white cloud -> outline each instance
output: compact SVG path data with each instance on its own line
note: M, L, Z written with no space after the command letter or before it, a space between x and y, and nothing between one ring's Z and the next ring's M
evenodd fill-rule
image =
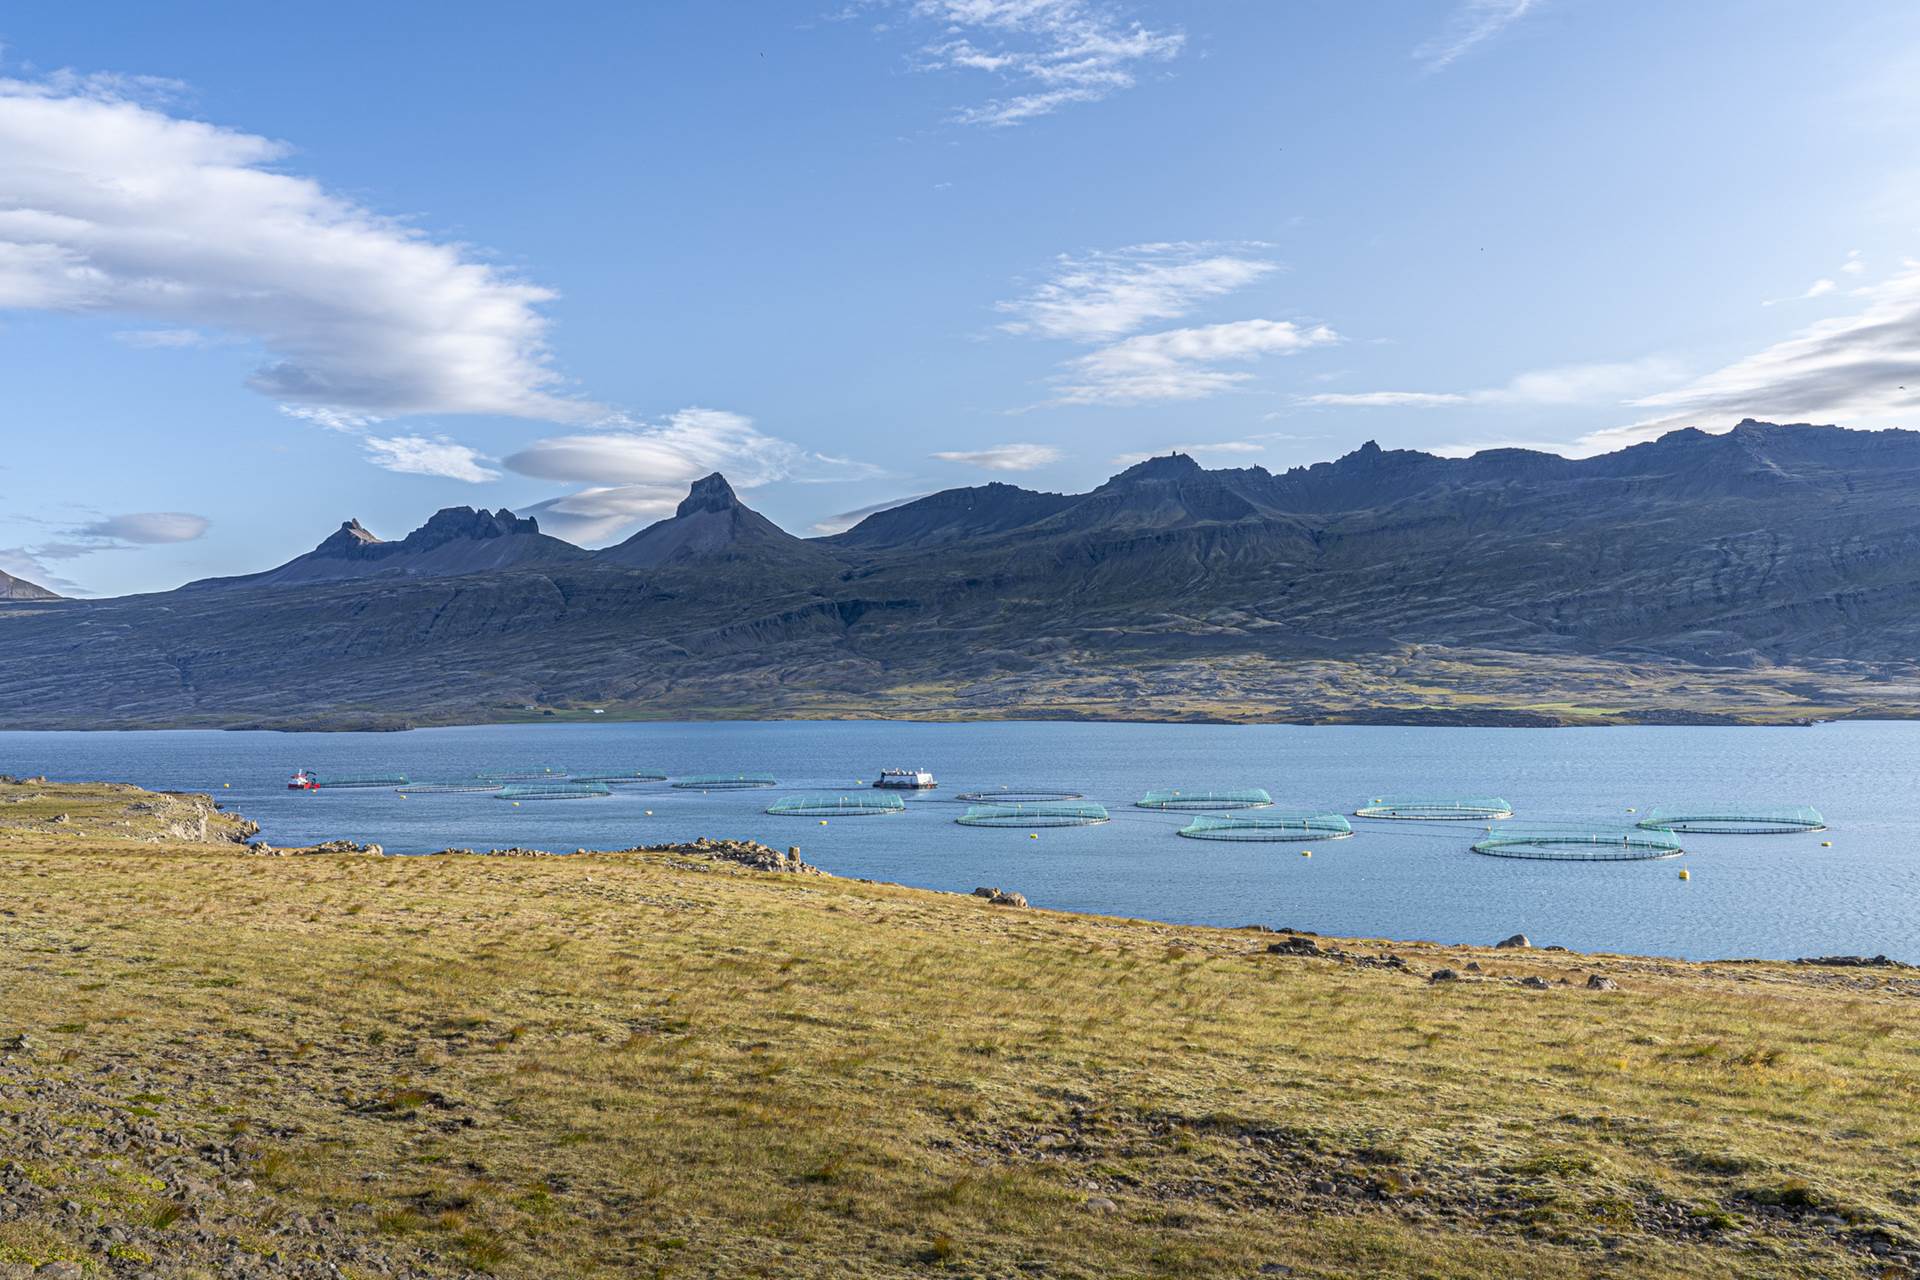
M1834 292L1839 288L1837 284L1832 278L1820 278L1815 281L1802 293L1789 298L1764 300L1761 305L1769 307L1785 302L1802 301L1818 298Z
M143 349L183 349L208 345L209 339L204 333L193 329L145 329L115 332L114 338L127 346Z
M1848 274L1857 275L1865 271L1866 265L1859 249L1850 250L1840 268L1841 271Z
M1575 406L1605 402L1619 403L1633 396L1645 394L1650 387L1678 379L1682 372L1672 361L1657 357L1631 361L1565 365L1518 374L1503 386L1463 392L1379 391L1352 393L1322 393L1301 398L1303 404L1327 407L1394 408L1443 408L1469 405L1499 407Z
M476 259L464 246L440 241L281 170L289 149L270 139L168 114L152 102L154 83L67 75L36 82L0 79L0 308L121 314L164 326L136 342L184 345L190 329L257 341L271 359L249 381L261 393L298 405L380 416L422 412L492 414L575 421L602 412L560 394L546 346L547 320L535 309L554 295Z
M383 421L377 416L350 412L326 407L290 405L280 405L280 412L286 415L332 431L344 433L359 433Z
M402 435L391 437L368 436L361 443L373 465L392 472L440 477L472 483L482 483L500 478L501 473L484 465L486 456L473 449L441 436Z
M828 536L844 532L853 527L869 516L897 508L918 500L926 494L916 494L869 505L861 508L824 517L811 526L810 532L817 536Z
M1071 361L1053 403L1071 404L1121 404L1199 398L1232 389L1253 377L1251 373L1217 367L1224 362L1244 362L1272 355L1292 355L1309 348L1338 342L1338 335L1326 325L1299 326L1287 321L1252 319L1138 335Z
M1275 263L1247 255L1247 250L1261 246L1221 246L1204 243L1162 243L1058 258L1052 276L1019 299L997 303L995 308L1013 318L999 326L1004 332L1091 342L1111 339L1135 331L1148 322L1180 318L1205 300L1239 289L1276 269Z
M1096 102L1135 86L1140 66L1170 61L1179 55L1186 38L1179 30L1154 30L1123 18L1117 6L1104 0L908 0L912 17L941 27L941 35L919 50L922 69L982 73L1008 86L1009 93L954 112L958 123L1003 127L1016 125L1071 105Z
M580 543L607 540L642 520L672 515L693 480L719 470L736 489L750 489L776 481L871 476L875 470L863 463L826 457L759 431L748 417L727 411L693 407L676 412L660 423L644 423L617 416L585 432L538 440L503 461L508 469L530 477L581 484L587 488L525 508L554 533Z
M181 512L142 512L113 516L82 526L74 531L76 535L139 544L161 544L185 542L200 539L211 525L205 516Z
M1013 472L1034 470L1061 461L1065 455L1062 450L1052 446L1029 443L1011 443L978 450L936 452L932 456L939 460L976 466L992 470Z
M1541 0L1463 0L1450 16L1444 31L1414 50L1414 57L1423 63L1428 71L1438 71L1445 68L1477 46L1495 37L1512 24L1540 6Z

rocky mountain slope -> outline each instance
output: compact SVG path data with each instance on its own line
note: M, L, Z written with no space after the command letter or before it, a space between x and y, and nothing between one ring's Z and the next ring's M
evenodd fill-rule
M36 584L0 571L0 600L11 601L56 600L61 598L55 593Z
M617 715L1071 715L1151 718L1472 720L1511 723L1719 718L1786 720L1920 706L1920 434L1745 423L1722 435L1689 430L1590 460L1503 449L1455 460L1367 445L1335 461L1286 471L1205 469L1179 454L1138 464L1084 495L1039 494L1000 484L948 491L879 513L832 539L795 539L747 508L718 475L699 482L674 516L603 552L582 552L505 513L444 512L401 543L370 543L351 526L280 570L161 595L0 612L0 725L452 722L604 708Z

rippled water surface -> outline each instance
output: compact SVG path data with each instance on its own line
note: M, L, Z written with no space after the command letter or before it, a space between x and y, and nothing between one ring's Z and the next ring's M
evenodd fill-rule
M1541 944L1703 958L1881 952L1920 962L1920 723L1848 723L1806 728L1483 729L1031 723L947 725L782 722L464 727L393 734L147 733L0 733L0 772L210 791L259 822L276 845L345 836L412 853L452 846L619 847L705 835L749 837L789 847L832 872L956 891L990 884L1021 890L1038 906L1185 922L1286 925L1328 933L1484 943L1521 930ZM1684 859L1614 864L1520 862L1471 854L1475 825L1356 823L1354 838L1323 844L1225 844L1177 838L1184 817L1131 807L1147 789L1264 786L1279 805L1346 812L1379 792L1500 794L1526 819L1627 823L1657 804L1816 805L1832 829L1823 835L1690 837ZM753 770L781 779L777 790L702 794L658 784L616 789L612 798L510 805L481 794L402 797L388 790L285 791L291 770L403 772L418 780L529 766L579 770L657 769L676 776ZM1114 820L1102 826L1037 831L962 828L954 793L999 784L1070 788L1108 805ZM910 798L905 813L828 822L763 813L780 794L868 782L882 766L925 767L938 775L940 790Z

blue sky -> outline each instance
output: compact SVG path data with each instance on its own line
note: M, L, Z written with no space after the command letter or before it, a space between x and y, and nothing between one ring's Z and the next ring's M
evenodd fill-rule
M1687 424L1723 429L1742 416L1920 427L1920 10L1910 4L1596 0L1187 0L854 0L559 6L334 3L320 8L183 1L96 18L75 5L21 3L0 14L0 422L0 568L79 594L116 594L264 567L308 548L349 515L398 538L442 505L510 506L587 545L614 540L669 511L693 476L722 469L750 503L799 534L840 527L847 513L951 486L995 481L1084 490L1134 458L1180 446L1210 466L1288 466L1337 456L1364 441L1453 452L1509 442L1591 453Z

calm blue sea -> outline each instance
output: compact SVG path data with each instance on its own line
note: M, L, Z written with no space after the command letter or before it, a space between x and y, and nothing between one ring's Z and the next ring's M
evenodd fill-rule
M453 847L615 848L705 835L747 837L787 846L834 873L950 890L992 885L1022 890L1037 906L1181 922L1284 925L1336 934L1486 943L1517 931L1577 949L1713 958L1880 952L1920 963L1920 723L1845 723L1806 728L1650 727L1558 730L1040 723L960 724L773 722L463 727L392 734L148 733L0 733L0 772L128 781L155 788L209 791L263 824L268 841L289 846L337 836L379 842L393 853ZM1825 835L1690 837L1684 859L1620 864L1532 863L1471 854L1472 824L1363 824L1352 839L1311 845L1203 843L1174 835L1187 818L1131 807L1148 788L1266 787L1280 806L1346 811L1381 792L1499 794L1526 820L1628 822L1657 804L1816 805L1832 827ZM781 779L777 790L698 794L659 784L617 789L613 798L509 805L484 795L400 796L390 791L285 791L290 771L400 771L420 779L530 766L583 770L655 768L674 775L755 770ZM959 827L955 792L997 785L1067 787L1109 806L1114 820L1097 827L1025 831ZM938 775L940 790L912 798L904 814L830 821L767 816L762 810L781 794L869 782L882 766L925 767Z

